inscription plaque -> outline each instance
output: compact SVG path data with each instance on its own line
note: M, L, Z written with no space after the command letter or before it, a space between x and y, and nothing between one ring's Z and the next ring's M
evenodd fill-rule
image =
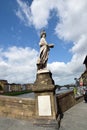
M48 95L44 96L38 96L38 106L39 116L51 116L51 105L50 96Z

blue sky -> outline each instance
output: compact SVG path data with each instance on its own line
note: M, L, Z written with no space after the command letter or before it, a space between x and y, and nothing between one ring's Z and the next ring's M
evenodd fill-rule
M24 47L29 46L29 47L37 49L38 52L39 50L39 45L38 47L39 37L39 32L42 30L38 30L38 31L32 26L28 27L23 24L17 17L15 13L16 13L18 5L16 0L14 1L11 0L7 1L3 0L0 9L2 14L0 16L1 16L0 25L1 30L0 31L1 36L0 37L0 46L4 48L11 46L15 46ZM52 11L51 14L52 15L49 21L47 26L42 28L43 29L45 29L47 33L47 42L50 43L52 43L51 42L55 44L55 47L53 51L52 55L54 55L53 57L48 60L55 61L62 61L66 62L70 60L71 56L71 55L68 51L69 47L70 49L71 44L69 44L63 45L65 44L63 40L58 38L54 32L54 29L56 24L58 20L58 16L57 18L56 15L55 11ZM31 1L29 0L28 3L31 3L32 0ZM64 56L60 55L62 54L62 51ZM26 2L27 2L27 0L23 0ZM55 55L54 53L55 50Z
M87 18L87 2L86 0L80 1L82 0L74 0L72 1L66 0L66 2L63 0L51 0L48 4L46 0L13 0L15 1L10 0L6 1L7 0L1 0L0 3L0 69L1 73L0 75L0 79L5 79L9 81L7 82L24 83L33 82L35 81L36 71L36 61L39 53L39 49L40 31L45 28L47 35L46 39L48 43L52 43L56 46L51 50L50 51L48 63L48 68L52 71L53 75L53 79L54 79L56 84L64 84L73 83L74 81L74 77L80 77L81 73L85 70L84 65L82 64L85 57L87 53L87 28L86 30L87 24L86 26ZM77 6L77 2L79 3Z

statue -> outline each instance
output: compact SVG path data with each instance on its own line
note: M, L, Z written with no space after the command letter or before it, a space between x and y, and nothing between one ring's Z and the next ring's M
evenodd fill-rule
M53 48L55 46L52 44L48 44L45 39L46 37L46 33L47 32L43 31L41 33L40 39L41 37L40 41L39 46L40 44L40 52L39 57L37 61L37 70L44 69L47 67L48 56L49 54L50 48Z

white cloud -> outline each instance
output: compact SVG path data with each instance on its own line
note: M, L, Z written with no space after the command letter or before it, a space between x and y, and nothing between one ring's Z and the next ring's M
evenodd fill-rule
M65 2L64 0L61 6L63 7L58 8L58 11L60 19L60 23L58 23L55 30L56 30L56 32L59 36L60 37L66 39L64 40L69 40L74 41L78 39L79 39L80 36L84 34L87 34L86 24L87 22L87 1L85 0L81 1L83 0L77 0L69 1L71 0L66 0Z
M48 25L48 21L49 21L51 16L51 12L53 9L56 10L56 16L57 16L59 20L57 24L56 26L55 24L55 32L58 37L66 41L71 41L73 42L73 46L71 47L69 51L73 54L72 58L68 63L54 62L50 64L49 63L49 67L52 71L56 82L59 83L65 83L70 82L74 79L75 75L77 77L78 75L78 78L83 71L84 71L84 67L82 63L84 59L87 54L87 0L50 0L50 2L46 0L33 0L30 6L29 5L28 3L24 2L21 0L17 0L18 5L19 7L17 12L16 13L19 18L23 21L25 22L25 24L29 26L32 25L37 29L40 29Z
M56 3L54 2L58 2L56 0L52 1L54 0L50 0L50 2L46 0L34 0L32 3L31 7L32 17L33 25L34 25L36 29L40 29L46 26L47 26L48 22L48 21L50 18L50 11L54 9Z
M59 13L60 21L57 25L55 30L57 35L61 38L62 38L67 41L73 41L73 46L74 47L70 48L70 52L73 54L72 58L70 62L66 64L67 70L67 71L71 71L74 78L75 76L78 77L79 77L81 73L85 70L83 64L82 64L86 55L87 55L87 28L86 30L87 23L86 25L87 21L87 2L86 0L80 1L82 0L75 0L71 1L68 0L64 1L63 0L62 8L58 9ZM70 78L69 74L68 76L68 80Z
M85 35L81 35L79 39L80 40L75 41L74 44L74 46L69 50L73 53L77 53L81 55L85 54L84 55L87 53L87 37L85 33Z
M2 56L0 58L1 58L0 65L0 79L5 79L9 81L7 82L22 83L29 83L34 81L36 69L36 61L38 52L35 50L28 47L25 48L11 47L9 48L5 51L2 50L1 52Z
M78 54L76 55L74 55L71 61L67 63L61 62L54 62L50 64L48 64L48 68L52 71L53 77L54 80L56 84L62 84L60 85L64 84L73 83L74 81L75 76L77 78L79 78L81 73L84 71L84 65L83 67L82 63L85 57L83 59L83 55L80 56L80 58Z
M25 23L25 25L29 26L32 25L37 29L40 29L44 27L45 26L47 26L48 22L48 21L50 18L50 12L53 8L54 10L55 5L57 4L57 0L50 0L50 2L46 0L33 0L31 6L29 6L29 4L25 2L24 2L21 0L17 0L17 2L19 6L18 11L17 9L16 14L20 19L21 20Z
M24 2L21 0L17 0L17 2L19 6L17 12L16 10L16 15L20 18L21 22L22 20L26 26L30 26L32 22L32 17L31 19L32 15L31 17L31 11L29 6L28 3Z

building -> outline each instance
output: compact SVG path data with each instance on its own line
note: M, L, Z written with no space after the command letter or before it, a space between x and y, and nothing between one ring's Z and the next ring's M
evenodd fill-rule
M83 85L83 86L87 86L87 54L83 63L84 65L85 63L86 71L85 69L84 74L83 72L80 78L80 83L84 84Z
M26 90L32 90L33 86L33 84L31 83L29 84L25 84L26 88Z
M7 81L8 80L0 80L0 92L8 92L9 90L9 85Z
M12 83L8 83L8 81L6 80L0 80L0 93L9 92L15 92L28 90L32 90L33 84L20 84Z
M22 85L21 84L11 83L13 84L9 84L10 88L11 93L12 92L17 91L22 91Z
M87 72L87 54L83 63L84 65L85 63L86 70Z

